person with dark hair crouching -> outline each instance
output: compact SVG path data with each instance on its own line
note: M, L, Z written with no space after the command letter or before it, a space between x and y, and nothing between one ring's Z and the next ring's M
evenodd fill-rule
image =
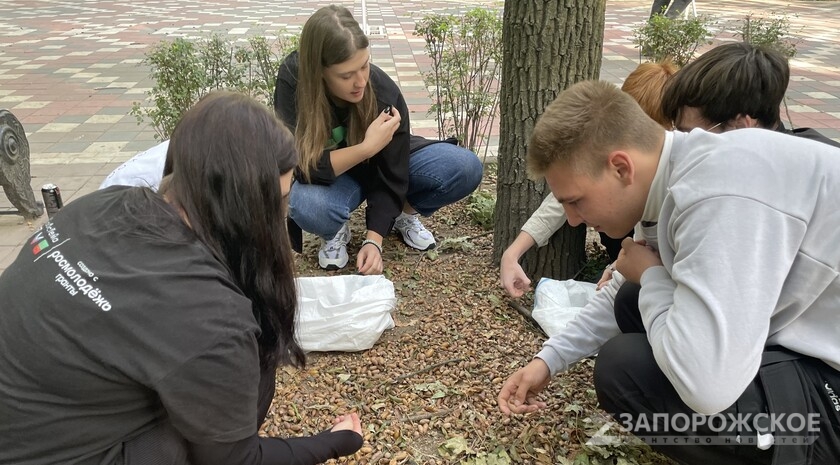
M671 128L687 132L697 128L719 133L742 128L761 128L813 140L840 148L840 143L829 138L810 128L787 129L781 119L780 110L790 79L790 70L787 57L773 49L741 42L720 45L706 52L682 68L667 82L662 97L662 114L673 123Z
M285 200L298 159L292 136L269 108L242 94L212 92L184 114L169 142L166 174L157 193L148 188L115 186L89 194L69 203L43 226L0 278L0 445L0 463L173 464L314 464L356 452L363 442L360 420L354 412L334 419L329 429L314 436L285 439L257 436L273 398L277 364L303 367L306 357L294 338L297 303L292 254L285 224Z

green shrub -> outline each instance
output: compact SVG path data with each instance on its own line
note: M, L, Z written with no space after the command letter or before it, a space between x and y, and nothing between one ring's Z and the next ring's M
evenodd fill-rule
M247 93L272 107L276 73L282 58L297 47L298 36L285 37L281 32L276 40L270 41L264 36L253 36L243 43L236 43L216 33L194 42L181 38L156 44L146 55L144 62L150 66L154 85L145 102L135 102L130 113L136 117L139 125L148 119L159 140L168 139L184 112L208 92L215 89L227 89Z
M771 12L771 16L756 16L751 13L745 16L741 24L740 30L736 33L744 42L758 46L763 46L777 50L788 58L792 58L796 53L796 47L798 40L794 41L790 33L790 21L787 15Z
M712 35L710 28L714 23L710 17L701 15L690 19L676 18L672 19L658 13L633 31L635 44L641 49L642 54L649 57L654 61L659 61L669 58L679 66L685 66L693 57L698 47L702 44L710 44Z
M429 113L435 116L438 126L438 137L455 136L464 147L476 152L482 144L486 147L498 107L498 87L501 76L502 34L502 19L499 9L474 8L462 15L440 14L426 16L418 22L414 34L425 38L427 55L432 59L432 69L422 74L433 101Z
M491 192L482 190L477 190L468 196L467 209L474 223L486 230L491 230L494 226L494 214L496 199L495 194Z

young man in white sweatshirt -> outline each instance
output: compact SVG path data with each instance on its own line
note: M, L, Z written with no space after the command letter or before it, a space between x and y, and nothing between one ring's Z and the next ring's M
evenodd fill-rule
M655 448L685 463L834 463L840 454L840 407L835 403L840 389L840 250L833 239L840 230L840 149L755 128L716 134L698 130L687 133L665 131L645 114L631 98L609 83L588 80L563 91L537 122L526 159L532 176L544 177L555 197L563 204L570 224L585 223L616 238L639 222L660 238L656 244L626 239L615 267L628 281L640 283L639 316L643 332L621 332L610 309L589 305L563 334L548 341L536 358L509 378L498 396L499 407L505 414L532 412L546 406L537 397L553 377L581 358L598 351L594 382L601 406Z

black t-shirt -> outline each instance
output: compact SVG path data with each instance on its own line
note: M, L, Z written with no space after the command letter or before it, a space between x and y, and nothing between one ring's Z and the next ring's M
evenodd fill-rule
M34 235L0 280L0 463L98 463L127 441L167 421L190 443L204 445L221 454L231 449L257 463L268 457L267 445L281 443L280 452L290 450L286 441L256 439L260 372L257 338L259 330L248 298L241 293L225 268L158 195L145 188L113 187L87 195L67 205Z
M240 292L223 267L154 193L138 189L112 188L73 201L35 234L16 260L0 277L0 355L0 418L0 461L19 463L35 453L43 463L63 462L98 454L142 432L167 418L187 440L233 442L254 434L259 373L257 337L259 329L252 314L250 301Z

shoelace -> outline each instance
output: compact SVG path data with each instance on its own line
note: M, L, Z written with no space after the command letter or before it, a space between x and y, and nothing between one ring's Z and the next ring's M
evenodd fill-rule
M342 247L346 247L347 243L346 234L338 234L337 236L330 240L325 243L325 251L329 252L338 250Z
M333 239L326 243L326 250L336 250L342 247L346 247L346 242L342 240L337 240Z
M404 229L418 233L421 233L425 231L425 228L416 216L412 215L405 220L406 228Z

